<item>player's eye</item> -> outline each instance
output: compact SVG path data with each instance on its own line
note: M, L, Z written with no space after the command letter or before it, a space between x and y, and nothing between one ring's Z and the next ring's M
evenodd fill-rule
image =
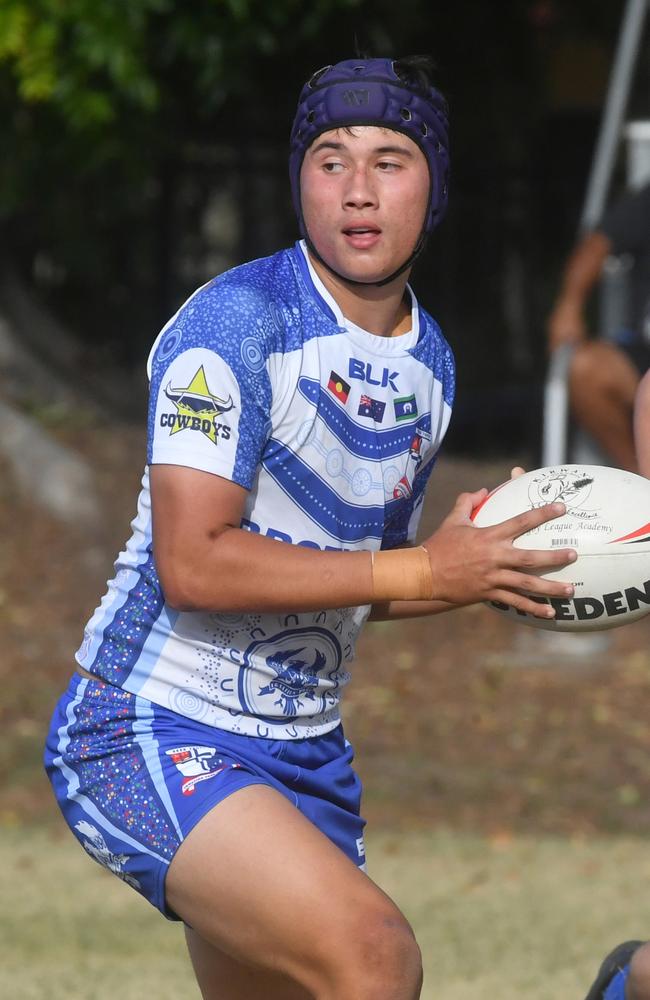
M343 168L343 164L337 161L325 161L322 165L324 171L330 173L336 173L340 172Z

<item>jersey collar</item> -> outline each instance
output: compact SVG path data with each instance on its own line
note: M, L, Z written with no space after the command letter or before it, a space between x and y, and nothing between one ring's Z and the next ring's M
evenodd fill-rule
M420 320L419 309L416 297L410 285L405 285L411 299L411 330L397 337L383 337L371 333L355 324L344 316L337 302L325 286L312 265L305 241L301 240L296 243L299 266L308 285L312 286L315 296L340 329L351 334L353 338L366 341L366 346L372 346L376 349L381 345L382 349L381 353L405 353L417 344L420 332ZM369 344L367 338L371 338Z

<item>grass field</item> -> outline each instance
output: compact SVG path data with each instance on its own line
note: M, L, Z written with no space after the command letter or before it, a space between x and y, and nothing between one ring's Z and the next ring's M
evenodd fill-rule
M639 839L566 840L546 838L484 839L438 831L407 834L374 833L368 844L372 876L397 900L415 927L426 961L424 1000L582 1000L603 952L623 938L647 935L650 929L650 849ZM142 1000L198 1000L179 926L165 921L133 892L88 859L74 841L58 826L50 828L17 827L0 831L0 865L2 873L0 996L13 1000Z
M344 705L346 732L357 750L356 763L365 788L364 814L370 819L368 849L371 874L400 904L417 930L427 968L424 1000L582 1000L603 953L625 937L650 937L650 618L612 633L600 654L550 648L535 629L519 629L481 606L431 620L371 625L358 644L355 676ZM89 860L54 815L52 795L41 768L42 744L55 701L67 683L83 624L102 593L115 554L126 536L140 470L142 441L132 428L112 426L82 433L82 452L95 462L106 505L102 531L84 538L24 503L0 468L0 627L2 631L0 725L0 1000L198 1000L179 925L167 923L133 892ZM512 465L441 459L423 522L431 530L461 490L499 483ZM65 566L65 574L43 571L43 552L49 567Z

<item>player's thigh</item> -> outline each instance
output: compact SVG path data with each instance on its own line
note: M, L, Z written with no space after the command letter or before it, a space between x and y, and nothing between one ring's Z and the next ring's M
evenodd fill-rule
M313 994L280 973L263 970L236 960L217 949L191 929L186 927L186 939L195 974L204 1000L313 1000Z
M413 934L401 913L383 892L285 798L267 786L255 785L240 789L214 807L187 836L172 861L166 879L166 904L205 941L238 961L290 977L309 990L335 974L337 969L380 958L398 946L408 951Z

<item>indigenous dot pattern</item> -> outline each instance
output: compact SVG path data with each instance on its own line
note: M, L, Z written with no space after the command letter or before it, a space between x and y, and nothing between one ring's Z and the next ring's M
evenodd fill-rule
M101 812L119 828L153 851L171 859L178 844L178 837L161 805L140 748L134 737L133 726L136 721L135 697L126 691L93 680L87 685L85 697L75 708L75 722L68 729L69 740L63 756L64 762L78 774L81 791L101 808Z
M454 356L449 346L443 338L439 327L432 318L420 310L421 322L431 331L432 337L423 336L409 352L415 359L430 367L436 379L442 387L444 399L448 406L452 406L455 394L456 380Z
M141 567L137 583L131 590L125 603L105 629L103 641L100 646L92 670L111 684L120 686L127 678L141 654L144 645L164 605L164 600L153 558L149 550L149 557Z

